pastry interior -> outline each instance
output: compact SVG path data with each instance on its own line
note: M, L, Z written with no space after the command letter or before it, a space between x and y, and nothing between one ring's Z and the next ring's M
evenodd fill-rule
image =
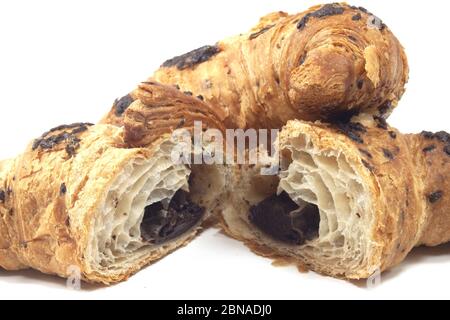
M317 148L306 134L299 133L288 137L280 149L280 170L278 175L268 176L261 175L261 166L248 166L235 169L233 176L235 188L233 201L223 211L223 217L226 230L233 236L246 242L255 250L269 256L291 258L315 270L338 276L357 278L360 271L371 265L370 259L376 243L371 241L374 227L374 216L369 188L362 177L362 166L360 162L347 156L345 152L331 149L326 150Z
M103 205L99 208L91 230L86 255L91 260L88 264L95 271L110 273L121 273L137 263L143 261L147 262L159 258L183 244L193 236L210 214L216 204L216 193L223 189L223 177L217 166L175 164L171 158L171 152L174 146L173 142L169 140L162 142L150 159L136 159L127 164L106 193Z

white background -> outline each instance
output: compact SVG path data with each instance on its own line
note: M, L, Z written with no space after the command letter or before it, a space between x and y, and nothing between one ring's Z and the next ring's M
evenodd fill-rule
M293 13L301 11L318 2L305 0L205 1L130 1L85 1L14 0L0 2L0 158L12 157L21 152L29 141L55 125L80 121L96 122L110 107L114 99L125 94L168 58L247 30L265 13L281 10ZM66 289L64 280L30 271L20 272L0 272L0 298L66 298L221 299L382 298L450 298L450 246L416 249L401 266L383 275L381 286L368 290L364 282L354 283L331 279L311 273L301 274L294 268L272 267L271 261L254 255L240 243L227 238L214 229L198 237L193 243L134 276L128 281L110 288L83 286L85 290L77 292ZM411 70L407 93L389 122L405 132L449 130L449 82L450 66L448 36L450 2L441 0L411 1L359 0L351 3L364 6L384 20L402 42L408 53Z

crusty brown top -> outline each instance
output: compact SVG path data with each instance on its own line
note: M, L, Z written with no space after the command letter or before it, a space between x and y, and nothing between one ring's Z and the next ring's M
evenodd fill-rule
M124 134L124 141L128 147L146 146L158 139L164 134L171 133L177 129L183 129L192 130L194 126L194 121L201 121L203 129L212 128L224 131L224 127L219 115L220 111L215 110L212 106L204 102L202 96L195 96L190 92L183 92L178 88L174 86L163 85L152 81L140 83L137 89L123 98L116 101L109 113L105 116L101 122L125 127ZM126 108L119 103L126 99Z
M182 91L189 91L196 95L201 95L218 110L222 110L221 117L227 127L282 127L290 118L307 120L328 119L359 112L366 112L386 118L397 104L404 91L408 76L408 64L402 46L384 23L365 9L341 3L313 7L302 13L291 15L281 12L271 14L261 19L260 23L248 33L221 41L213 46L206 46L166 61L154 75L156 81L181 87Z

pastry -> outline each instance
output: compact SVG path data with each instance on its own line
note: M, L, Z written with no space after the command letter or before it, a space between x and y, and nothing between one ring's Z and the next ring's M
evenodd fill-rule
M176 87L165 85L152 81L147 81L141 83L135 90L123 97L116 100L110 110L99 123L125 127L124 134L124 140L128 145L136 147L148 146L154 141L159 138L161 134L171 133L178 129L184 129L189 131L193 134L195 122L201 123L202 129L216 129L223 133L225 129L224 125L219 119L220 112L208 104L200 97L195 97L190 93L182 92Z
M307 120L348 118L358 112L362 112L387 118L403 94L408 75L407 59L401 44L383 22L364 8L350 6L342 2L313 7L302 13L291 15L281 12L274 13L262 18L258 25L247 33L220 41L212 46L206 46L164 62L153 78L159 82L179 86L181 90L202 98L220 111L222 120L228 128L281 128L288 120L297 119Z
M280 134L278 148L280 172L273 176L261 176L259 166L234 167L230 184L234 187L229 192L230 199L223 208L222 225L228 234L243 241L257 253L284 262L293 263L330 276L349 279L369 278L372 274L386 270L400 263L414 247L422 245L435 246L450 241L450 135L446 132L414 134L403 134L388 126L383 118L365 115L354 118L351 122L330 124L290 121Z
M175 89L151 84L143 84L138 91L137 98L119 118L115 112L104 119L113 121L125 121L123 126L104 124L93 125L80 123L54 128L32 142L23 154L14 159L0 162L0 267L9 270L33 268L45 273L56 274L62 277L71 277L73 270L78 270L85 281L109 284L124 280L145 266L163 257L192 239L217 205L217 193L221 191L225 183L220 167L178 161L173 155L178 142L173 134L178 129L191 130L192 119L209 117L203 124L221 128L221 124L214 121L213 115L200 100L186 96ZM146 102L155 100L158 94L164 96L163 102L147 107ZM198 152L195 148L189 149L189 157L203 152L203 143ZM139 126L150 123L140 122L145 117L151 121L151 128ZM145 144L145 148L134 147ZM142 110L141 117L135 116Z

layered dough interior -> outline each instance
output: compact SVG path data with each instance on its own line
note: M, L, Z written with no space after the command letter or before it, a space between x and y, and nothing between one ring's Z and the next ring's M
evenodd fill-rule
M205 198L206 188L217 190L221 190L222 186L214 185L222 183L217 167L200 165L194 166L174 163L171 158L171 151L174 146L171 141L164 141L150 159L140 159L128 164L108 192L104 204L100 209L93 228L87 255L91 259L90 264L104 271L118 272L132 265L137 261L157 259L181 245L188 239L193 236L203 221L207 218L212 207L211 198Z
M230 232L239 238L271 248L277 256L293 257L315 269L337 275L350 276L367 266L374 243L370 242L373 223L373 215L369 190L358 173L361 163L349 159L343 151L333 150L319 150L306 134L295 134L288 138L281 151L281 170L278 176L261 176L258 168L245 168L240 170L237 184L240 190L235 191L235 204L224 210L224 218Z

